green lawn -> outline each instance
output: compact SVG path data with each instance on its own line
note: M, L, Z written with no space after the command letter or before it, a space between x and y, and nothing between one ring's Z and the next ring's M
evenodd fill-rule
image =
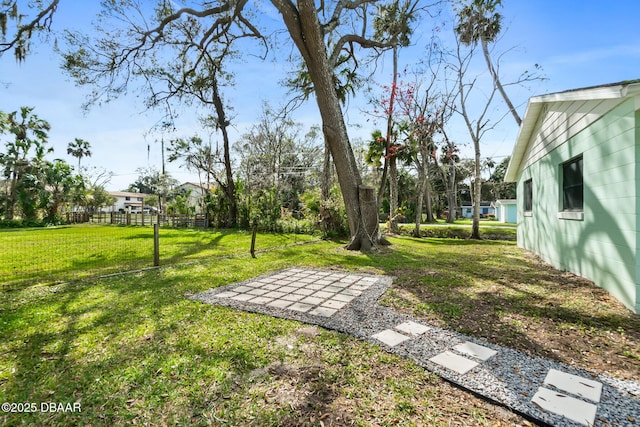
M35 283L47 284L85 277L151 267L153 263L154 248L153 243L153 228L97 225L78 225L62 227L29 229L10 229L0 230L0 247L7 248L0 253L0 285L5 286L27 285ZM164 264L250 252L251 232L218 231L160 228L160 263ZM259 234L257 241L257 250L312 240L313 236L289 234Z
M81 413L0 414L1 425L243 425L266 426L299 425L529 425L524 420L458 390L410 362L342 334L289 321L191 301L188 296L287 267L304 266L394 275L398 278L382 302L445 327L485 336L462 321L480 314L492 315L478 325L494 328L493 342L526 346L536 337L526 334L535 327L547 327L550 334L571 327L570 342L600 337L622 355L608 358L617 365L623 356L632 375L638 375L640 321L593 289L579 284L550 295L555 280L548 270L529 260L512 242L433 239L391 238L393 246L380 252L366 254L343 250L344 242L314 242L303 245L290 245L302 236L260 235L258 240L273 247L252 260L247 252L249 235L230 233L213 233L201 246L211 254L198 262L177 264L130 274L45 286L13 286L0 291L0 402L34 402L81 403ZM576 359L572 348L553 342L554 355ZM197 255L184 248L174 252L184 259ZM174 240L179 246L184 240L177 231ZM578 286L586 287L588 292L576 291Z

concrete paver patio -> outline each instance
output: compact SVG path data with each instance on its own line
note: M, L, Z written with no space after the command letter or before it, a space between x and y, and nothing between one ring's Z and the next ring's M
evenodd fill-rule
M215 288L192 297L200 301L314 324L349 334L384 347L389 351L411 359L421 366L462 387L542 423L560 426L583 426L600 425L631 426L640 424L640 383L618 380L606 375L582 370L545 359L531 357L519 352L433 326L376 304L377 300L391 284L392 277L299 268L291 268L220 288Z

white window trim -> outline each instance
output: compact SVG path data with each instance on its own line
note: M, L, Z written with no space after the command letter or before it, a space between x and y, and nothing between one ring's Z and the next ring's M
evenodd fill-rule
M582 211L562 211L558 212L558 219L569 220L583 221L584 219L584 212Z

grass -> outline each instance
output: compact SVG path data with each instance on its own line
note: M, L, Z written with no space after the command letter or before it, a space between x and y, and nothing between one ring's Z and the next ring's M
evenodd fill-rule
M46 284L149 267L153 265L154 248L153 241L153 228L97 225L72 226L31 229L0 229L0 246L10 250L0 252L0 282L5 286L22 286L37 283ZM206 258L233 255L250 251L251 232L220 230L215 231L184 229L160 228L160 265ZM313 240L313 236L290 234L260 234L257 241L257 250Z
M0 402L80 402L82 413L0 414L1 425L253 425L257 426L304 425L527 425L521 418L456 389L414 364L345 335L295 322L194 302L187 296L290 266L303 266L396 275L397 280L380 302L428 321L532 352L548 353L580 365L582 349L571 347L576 340L587 339L594 343L609 342L604 352L614 352L608 370L614 374L639 376L640 321L593 286L545 267L516 248L512 242L394 238L392 248L371 254L344 251L340 242L316 242L294 247L275 244L287 236L261 236L261 241L273 243L272 248L252 260L243 249L239 255L181 264L130 274L45 286L13 287L0 291ZM219 255L233 252L245 242L246 236L229 234L219 238ZM557 340L538 341L544 332Z

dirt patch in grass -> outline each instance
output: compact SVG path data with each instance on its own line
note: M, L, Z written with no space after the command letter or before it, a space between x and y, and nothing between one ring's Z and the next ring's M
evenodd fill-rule
M250 385L249 395L253 396L252 405L258 402L259 408L252 411L264 415L257 418L234 419L244 425L266 425L265 414L271 414L271 420L277 419L277 425L316 426L422 425L451 426L485 425L490 426L533 425L520 416L460 390L407 360L383 352L378 348L338 333L305 326L288 336L278 338L274 344L285 351L286 355L282 360L253 371L241 381ZM245 413L251 413L248 406Z
M398 277L393 287L383 298L382 303L398 310L468 335L485 338L489 341L519 350L531 355L545 357L583 368L605 372L617 377L637 380L640 369L640 316L634 314L607 292L586 279L555 269L535 256L512 246L491 246L491 253L468 252L457 258L441 257L435 265L410 271L399 267L392 273Z

